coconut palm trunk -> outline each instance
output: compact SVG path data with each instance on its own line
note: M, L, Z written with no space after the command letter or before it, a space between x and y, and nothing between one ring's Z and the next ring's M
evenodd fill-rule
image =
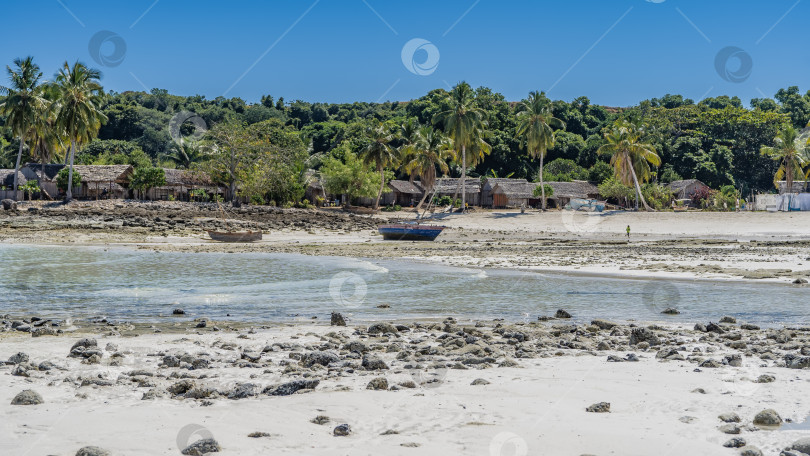
M379 203L384 189L385 182L384 169L382 166L378 166L378 172L380 173L381 181L380 186L377 197L376 198L373 209L376 211L379 207Z
M16 160L15 171L13 181L14 200L17 200L18 182L18 175L20 167L21 157L22 156L24 141L22 136L20 139L20 144Z
M638 210L639 199L642 203L644 208L649 211L654 211L646 202L643 196L632 162L628 159L627 163L630 169L630 172L633 179L636 195L635 209Z
M466 157L466 145L462 145L462 195L461 212L464 213L466 212L466 164L467 166Z
M546 211L546 198L545 193L543 171L544 162L544 158L545 152L540 155L540 160L539 179L541 190L541 199L542 197L541 204L542 210Z
M75 137L71 137L71 148L69 156L69 167L67 188L66 195L66 202L71 202L72 198L73 168L74 164L74 160L76 143Z

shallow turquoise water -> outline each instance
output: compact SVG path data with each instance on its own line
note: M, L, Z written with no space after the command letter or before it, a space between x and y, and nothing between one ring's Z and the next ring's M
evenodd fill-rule
M702 281L635 280L500 270L469 269L397 260L383 261L346 258L267 254L162 253L119 248L12 246L0 246L0 314L82 319L96 317L130 321L160 321L176 307L184 308L190 317L252 321L286 321L316 317L327 320L331 311L338 311L357 320L399 319L454 316L465 319L482 318L504 318L512 321L533 320L539 315L550 315L562 307L582 321L600 317L620 320L715 321L725 314L758 324L810 324L810 306L806 305L809 289L784 285ZM660 315L661 309L676 306L683 314L671 317ZM377 309L377 305L390 304L390 309Z

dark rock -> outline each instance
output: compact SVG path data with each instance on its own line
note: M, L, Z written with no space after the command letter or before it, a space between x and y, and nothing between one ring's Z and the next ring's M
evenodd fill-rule
M775 377L771 375L767 374L762 374L753 382L756 383L771 383L775 381Z
M355 340L347 343L342 347L350 352L362 354L370 351L367 345L360 341Z
M629 343L632 345L636 345L642 342L647 342L651 346L660 345L660 341L654 332L646 328L633 328L631 331Z
M739 456L763 456L763 454L760 449L754 446L746 446L740 449L740 451Z
M619 325L617 323L602 319L596 319L591 322L591 324L598 327L602 330L609 330Z
M792 443L789 449L794 450L810 455L810 437L806 437L796 441Z
M734 435L740 434L741 430L739 426L735 424L726 424L724 425L723 425L718 428L722 433Z
M490 382L484 379L480 378L476 379L470 384L473 386L483 385L487 385L491 383Z
M29 356L22 352L20 352L13 355L8 359L8 363L13 364L18 364L25 363L29 361Z
M209 453L213 453L221 451L221 447L217 441L211 438L203 439L193 443L181 451L182 455L195 456L201 456Z
M11 402L11 405L38 405L44 403L42 396L38 393L32 390L24 390L15 396Z
M347 436L351 434L351 429L349 425L347 424L341 424L334 428L333 433L334 436Z
M803 284L807 284L808 282L806 279L802 278L797 278L791 283L800 285Z
M722 363L719 362L713 359L707 359L705 360L699 364L699 367L704 368L717 368L722 367Z
M247 435L250 438L256 438L269 437L273 436L269 433L265 432L253 432Z
M328 416L321 415L317 416L309 421L315 424L322 425L329 423L330 419Z
M362 367L368 370L386 370L390 368L387 365L383 360L378 357L371 355L363 355L362 364L361 362Z
M804 357L798 356L794 354L787 354L785 358L786 367L793 369L803 369L810 368L810 357Z
M724 356L723 360L723 364L728 365L734 367L738 367L742 366L742 359L741 355L737 354L731 354L733 355L728 355Z
M370 326L367 331L369 335L388 334L386 333L396 334L399 332L396 327L388 323L377 323Z
M375 390L387 390L389 386L387 379L383 377L379 377L371 380L367 385L366 389Z
M301 390L313 389L316 388L320 381L318 380L297 380L280 385L277 387L267 387L262 393L272 396L286 396L291 395Z
M163 365L167 367L179 367L180 365L180 360L175 356L172 355L168 355L163 357Z
M726 441L723 445L724 447L731 448L740 448L746 446L746 441L742 438L736 437Z
M726 423L740 423L741 419L738 414L734 413L735 412L731 412L729 413L725 413L718 416L718 418L722 421Z
M228 399L243 399L255 396L258 394L258 385L250 383L238 383L227 395Z
M723 334L726 332L720 326L714 323L710 322L706 327L706 332L714 332L718 334Z
M680 314L680 311L674 308L667 308L661 312L662 314L671 315L676 315Z
M756 426L774 427L780 426L783 422L782 419L776 411L772 409L767 409L760 412L754 417L753 424L758 425Z
M194 326L197 328L206 328L207 326L207 321L205 320L201 320Z
M185 379L177 382L168 387L167 390L169 393L176 396L183 395L197 386L193 380Z
M331 363L340 361L340 358L336 354L329 352L309 352L304 355L301 360L304 366L309 368L316 364L318 365L327 366Z
M331 323L330 321L331 326L346 326L346 323L344 318L341 313L333 312L331 314Z
M177 308L172 311L172 315L185 315L185 311L183 309Z
M88 446L82 448L78 450L75 456L111 456L110 452L104 449L94 446Z
M735 324L736 324L736 318L731 316L724 316L720 319L720 323Z
M15 212L17 209L17 205L15 201L10 199L4 199L0 202L2 203L3 210L8 211L14 210Z
M586 410L587 412L596 413L610 413L610 403L604 402L600 402L587 407Z
M558 309L555 314L555 318L562 319L568 319L572 318L572 315L568 312L562 309Z

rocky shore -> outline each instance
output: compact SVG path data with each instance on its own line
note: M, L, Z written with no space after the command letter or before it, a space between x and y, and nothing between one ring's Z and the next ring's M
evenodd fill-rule
M144 328L99 321L76 329L42 317L3 322L0 337L0 386L5 437L0 442L0 448L30 449L38 454L209 454L260 454L264 446L313 454L333 454L333 449L361 444L392 454L487 454L487 448L498 447L496 454L535 454L545 448L560 448L555 454L649 454L669 442L684 450L673 453L802 456L810 448L802 437L810 410L810 326L764 329L727 317L689 327L637 323L623 324L600 319L578 324L562 309L554 316L540 316L537 321L513 324L497 321L431 321L378 323L346 326L342 317L333 314L332 325L312 324L242 327L203 321ZM91 411L98 417L119 415L102 433L75 429L73 422ZM115 436L116 423L141 436L159 423L163 442ZM629 425L642 427L649 438L632 439L642 428L617 430ZM152 424L135 420L144 413L156 413ZM431 440L431 431L444 436L444 443ZM565 439L573 432L580 437L577 444ZM253 420L261 412L268 419ZM44 433L48 439L31 440Z

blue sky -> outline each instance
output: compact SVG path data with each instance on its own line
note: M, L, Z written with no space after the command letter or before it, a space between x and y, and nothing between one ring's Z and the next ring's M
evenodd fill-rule
M807 20L810 15L810 1L678 0L574 0L560 1L486 0L402 1L380 0L281 0L275 1L135 0L112 2L84 0L27 0L4 4L4 25L0 30L0 61L4 66L19 56L33 55L49 78L61 62L79 60L102 70L105 89L119 91L163 88L180 95L237 96L251 102L266 94L301 100L333 102L407 100L463 80L501 92L510 100L519 100L532 90L545 90L552 98L568 100L584 95L600 105L625 106L672 92L696 99L724 94L740 96L746 105L754 97L772 96L780 88L797 84L803 92L810 89L810 53L807 49ZM716 64L718 53L729 46L740 48L731 57ZM403 58L403 47L414 38L416 51ZM438 65L419 66L429 58L438 59ZM90 50L95 35L101 46Z

